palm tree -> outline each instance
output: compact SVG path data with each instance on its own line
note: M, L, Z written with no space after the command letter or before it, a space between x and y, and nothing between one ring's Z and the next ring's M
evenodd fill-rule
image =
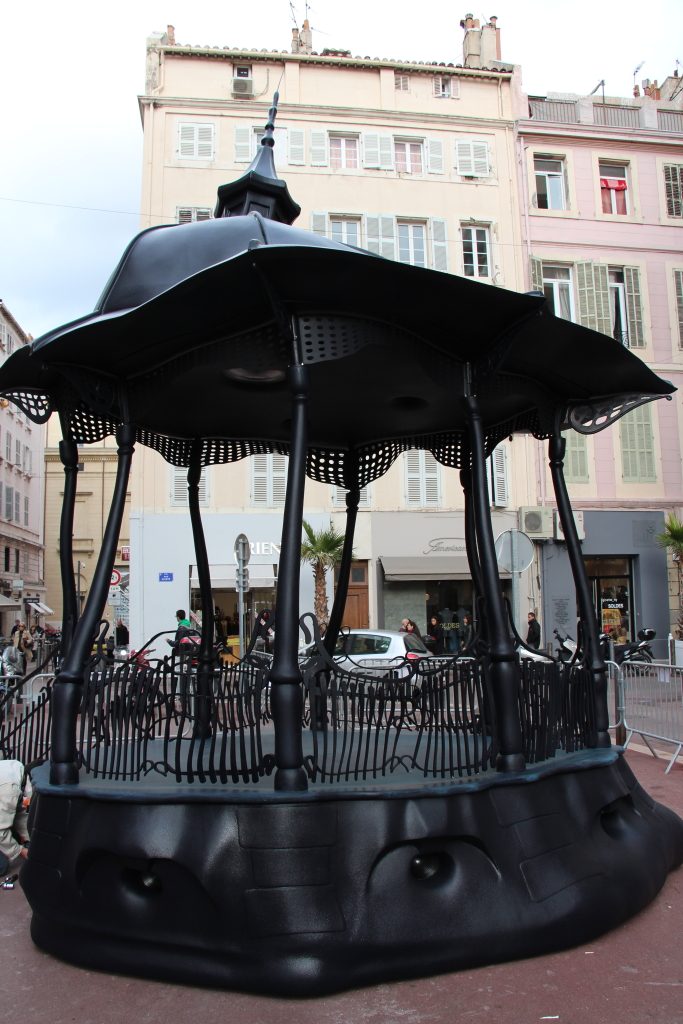
M315 583L315 597L314 612L320 627L327 626L329 619L326 584L326 574L329 568L333 569L340 564L344 541L344 535L339 533L332 525L327 529L322 528L316 532L304 519L303 526L306 537L301 546L301 562L311 564Z
M660 547L665 548L671 551L673 559L678 565L679 599L678 639L683 639L683 524L674 513L670 513L666 519L664 531L656 536L656 540Z

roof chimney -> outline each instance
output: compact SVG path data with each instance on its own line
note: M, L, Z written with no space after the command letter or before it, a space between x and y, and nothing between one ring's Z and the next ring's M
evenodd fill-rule
M465 31L463 42L463 65L472 68L483 68L492 67L494 62L501 60L500 30L497 26L497 17L493 15L481 29L479 20L474 18L472 14L467 14L460 24Z
M167 25L167 32L168 40L170 45L176 45L175 36L175 31L173 25Z

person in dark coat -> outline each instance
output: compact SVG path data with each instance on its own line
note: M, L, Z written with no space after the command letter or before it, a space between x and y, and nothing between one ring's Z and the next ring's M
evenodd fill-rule
M444 652L444 632L440 621L437 616L431 616L427 634L434 642L430 645L432 653L436 655L442 655Z
M533 613L528 613L528 629L526 641L526 645L535 649L539 649L541 638L541 629L538 621Z
M115 632L115 642L117 647L127 646L129 642L129 633L128 629L120 617L118 618L116 623Z
M463 651L467 649L471 642L473 637L473 629L470 615L463 615L462 626L460 632L460 650Z

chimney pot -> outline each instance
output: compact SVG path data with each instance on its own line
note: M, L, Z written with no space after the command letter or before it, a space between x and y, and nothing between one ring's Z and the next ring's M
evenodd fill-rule
M491 15L490 20L491 25L495 28L497 23L497 16L492 16Z
M173 25L167 25L167 33L170 45L175 45L175 31Z
M474 28L480 28L480 23L479 19L474 19Z

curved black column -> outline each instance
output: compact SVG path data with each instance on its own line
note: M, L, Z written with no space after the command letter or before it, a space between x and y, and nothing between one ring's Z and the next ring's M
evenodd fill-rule
M476 525L475 520L472 487L472 474L470 469L463 469L460 473L460 480L463 491L465 504L464 517L466 551L472 578L475 599L473 603L476 612L476 597L484 597L484 590L476 538Z
M309 372L307 366L296 365L288 367L287 378L292 400L292 421L289 463L278 579L277 606L277 626L273 664L269 678L272 684L271 702L275 731L275 790L307 790L307 778L303 768L302 725L303 700L302 677L298 661L300 562L307 445L307 404L309 385Z
M77 488L78 462L78 450L76 442L65 437L59 444L60 459L64 468L64 493L60 524L60 566L62 589L62 634L60 648L60 664L63 664L71 644L79 614L73 562L73 531L75 500Z
M202 449L201 441L193 445L187 478L188 482L188 498L202 607L202 626L200 650L197 675L197 704L194 727L194 735L201 738L208 736L210 732L210 720L214 659L214 625L215 617L211 585L210 570L199 502L199 486L202 469L201 457Z
M132 457L134 451L135 429L131 424L119 426L116 433L118 444L118 466L112 501L99 556L84 610L76 626L71 644L54 687L52 699L52 734L50 782L55 785L78 783L76 735L77 718L83 690L84 669L90 655L107 598L125 504Z
M332 656L334 652L342 622L348 591L353 551L353 544L355 528L360 497L360 488L355 488L348 491L346 497L346 527L342 555L339 567L339 577L331 614L323 642L326 650Z
M584 627L591 667L595 681L597 746L608 747L612 744L609 733L608 686L606 668L600 648L597 617L592 598L591 591L564 476L563 465L566 443L562 436L554 436L549 439L549 460L556 499L574 581L581 619Z
M485 460L485 439L477 396L465 396L461 400L467 419L472 457L472 496L473 512L476 528L476 538L481 568L481 584L486 604L487 623L491 662L490 671L492 692L495 704L500 747L496 765L497 771L522 771L525 767L519 705L519 673L502 596L490 516Z

